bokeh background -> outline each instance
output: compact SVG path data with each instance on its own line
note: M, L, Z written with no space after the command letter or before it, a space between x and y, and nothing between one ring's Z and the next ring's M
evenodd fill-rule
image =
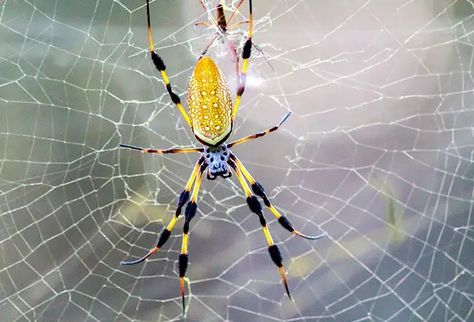
M309 234L327 232L327 238L314 242L289 236L267 212L270 228L282 252L294 303L285 296L277 271L269 257L257 218L248 211L241 189L233 180L204 181L197 215L192 223L191 234L187 321L472 321L474 292L473 270L474 104L474 8L471 0L344 0L271 1L255 0L255 42L259 48L251 59L248 84L233 136L240 137L276 124L288 110L294 113L281 130L271 135L235 148L235 152L264 186L276 206L302 231ZM177 277L181 221L164 250L142 265L121 267L120 260L142 256L156 241L157 234L172 216L178 196L198 155L154 156L117 148L119 143L158 147L193 146L197 142L171 103L147 54L144 0L2 0L0 4L0 310L1 321L165 321L182 319ZM177 91L185 99L187 83L197 57L215 33L213 28L193 27L197 21L208 21L216 12L205 13L198 0L160 1L151 4L155 41ZM224 43L216 42L209 53L220 65L233 92L236 86L235 68ZM245 23L231 32L228 39L239 44L246 32ZM247 18L247 0L237 18ZM206 2L213 9L216 1Z

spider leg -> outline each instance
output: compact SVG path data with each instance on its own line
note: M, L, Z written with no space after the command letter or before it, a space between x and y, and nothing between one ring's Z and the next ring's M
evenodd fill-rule
M180 216L182 208L186 203L189 199L190 191L193 184L198 174L198 171L204 161L204 158L200 158L197 162L183 191L181 192L178 203L177 208L173 217L170 221L166 228L162 231L157 242L156 246L149 250L149 252L144 256L136 260L126 261L121 262L122 265L134 265L142 262L152 255L158 252L162 246L166 243L169 238L178 218Z
M252 0L249 0L249 27L247 39L244 45L242 53L242 66L239 79L239 85L234 103L232 114L232 120L234 120L240 105L241 98L245 90L246 76L247 74L249 58L251 54L252 45L253 29L253 11Z
M204 0L199 0L201 5L207 13L208 10L207 7L204 2Z
M190 202L188 202L185 211L185 219L183 229L181 252L179 256L179 280L180 292L182 300L183 317L185 314L185 298L184 294L185 280L185 276L188 264L188 252L189 230L189 225L191 221L195 215L197 211L197 199L198 193L202 179L202 175L207 166L205 163L201 165L199 170L197 174L191 198Z
M180 97L174 92L168 76L166 72L166 67L162 59L155 51L154 45L153 43L152 32L150 14L149 0L146 0L146 6L147 22L148 26L147 30L149 46L152 61L155 66L161 74L162 79L169 94L173 103L174 103L189 126L192 128L192 123L190 117L181 103Z
M288 112L283 118L280 122L280 123L264 131L259 132L237 140L232 142L226 145L230 148L233 146L241 144L254 139L259 138L266 135L276 131L277 130L278 130L281 125L288 119L292 112Z
M285 288L286 292L290 299L292 299L286 278L286 273L282 261L282 257L277 245L275 245L272 238L269 230L267 226L266 221L263 215L262 207L256 196L252 193L240 170L232 160L229 160L228 163L233 169L236 175L238 180L242 187L245 193L247 198L247 202L249 209L259 217L259 220L268 245L268 250L271 258L274 263L279 269L280 274L282 282Z
M235 155L231 153L229 158L235 163L236 167L240 170L245 178L250 182L253 192L262 199L265 205L270 211L277 219L281 226L283 227L291 233L309 240L317 240L323 238L325 235L325 233L314 236L309 236L302 233L297 230L295 230L293 226L290 222L285 216L280 214L279 212L270 202L264 191L263 186L254 179L248 171L243 164Z
M236 5L234 11L233 9L232 13L229 17L227 21L227 23L229 26L231 22L235 16L238 11L244 0L240 0ZM239 23L241 22L237 23L237 24L241 24Z
M268 65L269 65L273 72L275 72L275 69L272 64L267 57L267 56L264 52L262 48L254 43L253 46L262 56L265 60Z
M219 25L218 24L218 22L214 20L213 16L209 13L210 10L206 5L203 0L200 0L200 3L204 10L207 14L209 19L211 19L212 23L212 24L207 23L209 22L198 22L193 25L197 26L199 26L198 25L210 27L214 25L215 26Z
M249 22L249 20L242 20L240 21L239 21L228 26L228 30L231 30L236 28L241 25L246 24L250 23Z
M194 26L202 26L210 28L211 26L212 25L207 22L202 21L194 23Z
M209 43L206 47L202 52L198 60L202 58L206 54L209 49L213 44L217 38L218 36L218 34L215 34L211 41Z
M232 56L232 60L234 64L235 63L236 74L238 77L239 73L239 63L240 61L235 44L232 40L226 38L226 42L228 47L229 47L228 49L230 52Z
M143 147L134 146L126 144L119 144L120 147L127 148L134 150L141 151L144 153L161 154L185 153L202 152L204 148L184 148L176 147L165 149L141 148Z

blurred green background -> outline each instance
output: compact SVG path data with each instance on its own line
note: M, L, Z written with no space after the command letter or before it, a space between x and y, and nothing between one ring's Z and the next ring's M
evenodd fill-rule
M233 135L235 139L275 125L288 110L294 113L277 133L236 148L235 152L266 189L274 203L303 233L328 233L325 239L313 242L289 236L268 213L272 235L282 251L294 302L287 299L270 257L257 218L248 211L241 189L233 180L203 181L198 214L191 226L187 321L446 321L473 320L474 103L473 54L474 8L470 0L371 0L254 1L256 49L251 59L248 83ZM192 146L198 144L169 99L147 53L144 1L3 0L0 4L0 310L1 321L165 321L182 319L176 267L180 246L181 221L164 249L144 264L131 267L120 266L121 259L141 257L156 240L157 234L172 216L179 195L198 155L154 156L117 148L119 142L148 147ZM197 0L161 1L151 3L155 43L166 64L175 89L185 101L187 83L196 58L214 36L214 29L193 26L197 21L209 21L217 1L206 2L211 11L207 14ZM235 70L224 43L216 42L209 53L220 65L233 92L236 88ZM244 24L228 35L238 45L247 30ZM238 19L248 17L246 0ZM227 0L228 15L234 4Z

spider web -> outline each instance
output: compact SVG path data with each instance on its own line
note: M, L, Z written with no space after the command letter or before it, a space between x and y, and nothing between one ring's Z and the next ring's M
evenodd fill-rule
M473 319L474 79L474 7L471 0L408 0L296 1L255 1L255 43L260 47L251 58L248 85L234 131L235 139L275 125L289 109L294 114L277 133L235 148L235 152L266 189L274 204L305 234L327 232L327 238L314 242L292 237L267 213L268 224L283 256L294 303L285 296L276 267L271 262L257 218L248 211L241 189L233 180L203 181L197 217L191 224L187 321L359 321L456 321ZM141 256L156 242L157 234L171 217L197 155L154 156L117 148L119 143L158 147L189 146L197 143L174 108L147 53L144 0L65 1L3 0L0 4L0 274L0 315L4 321L104 321L119 320L162 321L182 319L176 267L181 241L179 223L166 246L145 264L123 267L119 261ZM197 21L210 21L198 1L155 1L151 5L155 42L166 63L175 89L183 98L195 59L211 39L215 30L193 26ZM233 91L236 81L234 65L225 54L225 45L217 41L208 54L219 62ZM243 24L230 34L238 42L248 26ZM238 19L247 18L246 0Z

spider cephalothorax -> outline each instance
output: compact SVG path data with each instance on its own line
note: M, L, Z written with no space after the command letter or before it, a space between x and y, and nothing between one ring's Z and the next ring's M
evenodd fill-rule
M229 156L229 150L226 144L224 144L214 147L206 147L203 154L205 162L208 166L207 175L208 180L214 180L218 176L222 176L223 178L227 178L231 176L231 170L228 164Z
M183 306L183 314L185 309L184 294L185 276L188 264L188 247L190 223L197 213L197 199L204 171L207 169L207 178L213 180L219 176L226 178L230 177L232 172L236 175L238 181L244 190L247 204L251 212L257 215L263 231L271 259L279 269L282 281L289 297L290 296L280 251L274 243L264 217L262 206L258 198L262 200L265 206L275 217L283 228L296 235L309 239L319 239L323 235L313 236L307 236L294 229L290 221L272 205L265 193L261 184L256 181L238 158L229 150L234 146L266 135L275 131L286 121L290 114L285 115L280 123L266 130L245 137L227 144L225 142L231 134L234 122L244 90L249 58L251 53L253 28L252 5L252 0L249 0L249 28L248 35L242 50L242 66L239 77L239 85L233 105L228 87L220 70L210 57L199 57L190 80L188 99L189 109L189 114L183 106L179 97L173 90L166 72L166 67L161 57L155 52L152 38L150 18L149 0L147 0L148 39L152 61L161 74L164 83L172 101L176 106L196 137L205 147L188 148L148 149L122 144L120 146L148 153L166 154L171 153L184 153L201 152L185 187L179 197L175 214L160 235L156 244L145 256L133 261L121 262L126 265L133 265L141 262L160 250L170 237L172 231L185 206L181 252L179 256L179 283Z

